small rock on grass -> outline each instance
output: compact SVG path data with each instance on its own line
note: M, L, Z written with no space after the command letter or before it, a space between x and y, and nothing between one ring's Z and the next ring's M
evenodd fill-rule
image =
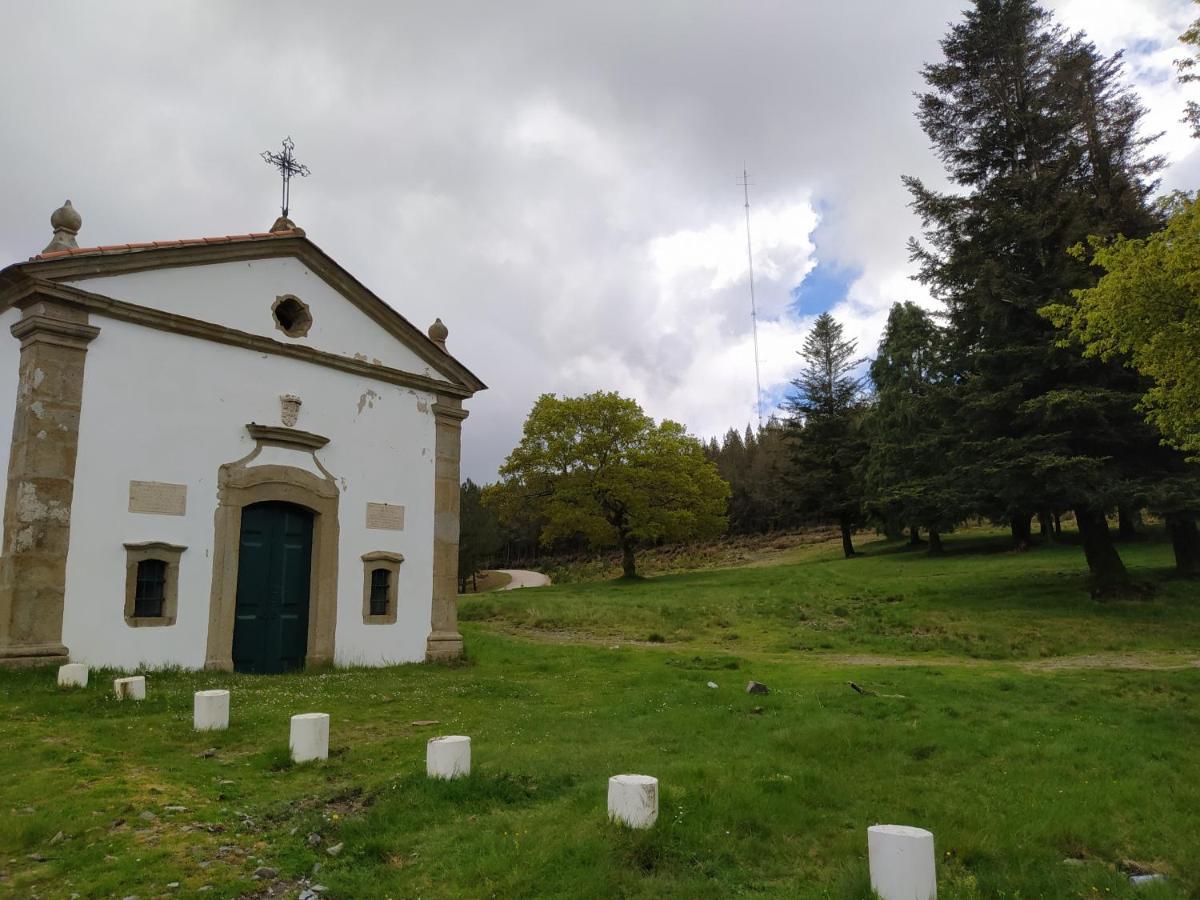
M259 866L254 873L254 877L262 879L272 879L276 877L278 873L276 869L268 866Z
M433 726L441 723L437 720L417 720L410 722L411 726L418 727Z
M751 694L768 694L769 690L766 685L756 681L752 680L746 685L746 693Z
M60 843L66 839L65 832L59 831L50 839L49 844L52 845L56 845Z
M211 758L216 756L217 752L216 748L208 748L203 751L196 756L199 758Z
M326 852L332 856L338 856L342 851L344 844L340 842L327 848Z
M307 839L307 843L310 847L314 847L318 845L322 842L322 838L320 834L313 832L308 834Z
M716 689L720 686L718 684L712 681L707 682L707 687L711 689Z

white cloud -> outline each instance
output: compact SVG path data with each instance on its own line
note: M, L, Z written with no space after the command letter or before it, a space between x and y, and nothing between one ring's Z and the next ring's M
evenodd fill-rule
M5 18L14 40L0 60L5 127L0 132L0 258L21 259L45 246L49 213L69 195L85 217L82 241L100 244L259 230L273 221L278 187L256 154L291 133L313 174L294 187L292 213L311 238L421 327L440 315L450 328L450 348L492 386L473 401L464 434L464 472L485 481L518 438L523 419L538 393L618 389L707 436L753 419L754 388L740 177L744 161L750 170L763 386L777 388L793 377L808 318L792 310L789 292L817 262L859 274L833 312L869 354L892 301L930 299L910 275L904 241L918 229L899 175L916 174L938 184L942 172L913 116L922 63L939 55L937 42L960 13L962 0L928 0L887 16L876 3L823 4L765 0L748 9L718 0L565 4L556 1L332 4L298 1L160 3L127 1L100 6L58 2L18 5ZM1086 27L1104 51L1131 46L1130 69L1174 166L1167 184L1186 184L1200 172L1200 159L1179 117L1185 95L1167 69L1194 7L1180 0L1062 0L1054 8L1069 27Z

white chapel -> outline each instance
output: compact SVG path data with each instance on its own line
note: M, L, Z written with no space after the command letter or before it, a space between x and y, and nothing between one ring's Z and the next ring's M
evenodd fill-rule
M284 215L267 233L98 247L78 247L81 218L68 202L52 215L53 240L43 253L0 270L0 471L5 472L0 575L0 666L73 662L124 667L167 664L267 673L321 665L376 665L455 657L463 651L456 618L460 433L466 399L486 386L446 350L447 330L439 320L423 333L329 257Z

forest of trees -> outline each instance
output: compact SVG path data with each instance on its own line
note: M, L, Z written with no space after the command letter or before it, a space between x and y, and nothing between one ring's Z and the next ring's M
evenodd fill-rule
M940 553L942 534L973 518L1007 524L1018 549L1059 538L1063 516L1074 519L1097 597L1134 590L1116 541L1133 537L1145 510L1166 520L1180 572L1200 574L1200 464L1196 461L1200 376L1196 361L1200 264L1200 210L1189 195L1154 201L1161 161L1141 127L1145 110L1124 82L1121 55L1105 56L1082 34L1068 33L1032 0L976 0L942 40L943 60L926 66L916 115L952 187L939 191L916 177L903 177L924 232L909 243L919 278L942 307L934 314L913 303L895 303L873 359L865 359L828 312L818 317L806 338L783 417L709 441L702 450L729 485L728 530L735 533L764 532L814 523L838 525L846 557L854 555L853 532L865 526L925 538L930 553ZM509 550L538 535L538 523L514 516L507 522ZM1198 29L1183 37L1195 45Z

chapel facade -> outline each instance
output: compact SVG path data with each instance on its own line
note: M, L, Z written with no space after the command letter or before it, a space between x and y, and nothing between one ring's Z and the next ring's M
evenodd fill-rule
M81 248L75 238L82 222L69 201L53 214L54 239L42 254L0 270L0 323L12 338L0 338L0 471L6 472L0 570L0 666L77 662L122 667L172 665L269 673L322 665L376 665L457 657L463 650L456 617L460 433L467 399L486 386L446 350L447 330L439 320L424 334L317 247L285 216L268 232L203 239Z

